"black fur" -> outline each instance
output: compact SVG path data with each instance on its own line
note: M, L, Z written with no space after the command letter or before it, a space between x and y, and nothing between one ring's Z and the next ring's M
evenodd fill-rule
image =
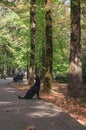
M32 99L35 94L37 94L37 98L40 99L39 95L40 87L40 78L37 76L35 79L36 81L34 85L27 91L24 97L18 96L19 99Z

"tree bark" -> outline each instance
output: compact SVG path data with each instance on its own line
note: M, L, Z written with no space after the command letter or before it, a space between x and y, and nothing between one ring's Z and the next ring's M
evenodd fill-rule
M30 26L31 24L30 29L31 45L30 56L30 63L29 76L29 83L31 86L34 82L35 66L35 51L36 37L36 0L31 0L30 11Z
M45 65L45 70L44 85L44 91L50 92L49 91L51 90L52 86L52 72L53 58L53 49L52 34L52 18L50 6L51 0L45 0L46 10L46 54L45 63L46 67Z
M51 76L52 75L52 71L53 61L53 47L52 34L52 18L51 9L49 9L51 8L47 9L47 6L51 6L48 4L50 4L50 0L46 0L46 71L50 72Z
M71 36L70 51L69 66L68 82L68 94L73 97L80 97L84 96L84 90L82 78L82 63L81 59L82 57L81 42L80 44L81 40L81 34L80 19L80 0L71 0Z

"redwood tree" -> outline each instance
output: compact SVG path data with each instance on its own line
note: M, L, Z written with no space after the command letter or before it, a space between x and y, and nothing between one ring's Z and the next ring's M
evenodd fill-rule
M35 66L35 49L36 35L36 0L31 0L30 5L30 30L31 44L30 57L30 63L29 76L29 83L31 86L34 82Z
M52 35L52 18L51 9L47 7L49 6L51 5L49 5L51 0L46 0L46 70L52 74L52 70L53 58L53 48Z
M80 19L80 0L71 0L71 35L70 50L69 66L68 84L68 92L70 96L75 97L80 97L84 96L84 90L82 78L82 63L81 59L82 57L81 42L81 34Z
M45 65L46 65L45 68L46 72L45 72L44 87L45 91L50 91L50 90L52 86L52 71L53 57L53 49L52 34L52 21L51 6L51 0L45 0L46 10L46 52Z

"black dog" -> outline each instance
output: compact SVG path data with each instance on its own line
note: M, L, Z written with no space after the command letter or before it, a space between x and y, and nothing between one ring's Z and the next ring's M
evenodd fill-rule
M40 99L39 95L40 87L40 79L38 75L35 79L36 81L34 85L27 91L24 97L18 96L19 99L32 99L35 94L37 94L37 98Z

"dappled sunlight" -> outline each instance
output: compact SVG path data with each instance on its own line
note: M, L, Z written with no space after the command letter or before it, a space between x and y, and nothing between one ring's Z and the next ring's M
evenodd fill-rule
M16 91L12 88L8 87L7 88L3 88L0 90L4 90L11 93L14 93Z
M16 91L9 91L7 92L13 93Z
M59 113L54 113L53 111L49 112L47 112L41 111L43 112L40 112L36 113L38 112L33 112L26 115L30 117L31 116L33 118L37 118L37 117L41 118L46 117L53 117L59 115Z
M16 91L12 88L9 87L4 89L11 93L14 93Z
M43 103L43 105L40 105L40 104L35 106L30 106L30 109L32 110L31 112L26 114L26 116L31 116L32 118L36 118L39 117L39 118L42 118L42 117L55 117L55 116L58 116L62 112L62 109L52 105L51 103L48 103L48 104L47 103ZM34 112L34 109L35 109L35 112ZM33 112L32 111L33 111Z
M2 101L1 100L0 105L4 105L11 104L13 102Z
M13 88L8 87L6 88L3 89L10 90L15 90Z
M53 106L51 103L51 105L47 104L49 105L45 104L42 104L44 105L39 106L41 105L36 106L32 107L34 106L30 106L30 108L39 109L44 110L48 110L53 112L53 111L57 112L61 112L63 110L61 108Z

